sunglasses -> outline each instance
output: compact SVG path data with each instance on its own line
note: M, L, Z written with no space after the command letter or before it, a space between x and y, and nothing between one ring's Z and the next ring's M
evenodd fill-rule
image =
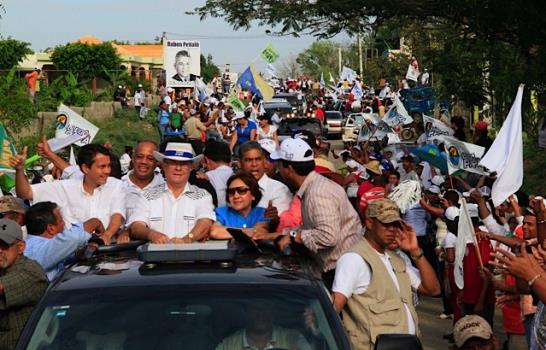
M236 193L240 195L244 195L250 191L250 188L246 187L235 187L231 188L228 188L226 191L228 195L228 196L232 196Z

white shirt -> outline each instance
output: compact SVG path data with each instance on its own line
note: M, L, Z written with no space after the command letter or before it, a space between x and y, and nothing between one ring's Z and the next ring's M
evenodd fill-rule
M61 212L66 223L70 225L84 222L91 218L98 218L106 228L110 222L111 216L116 213L120 214L125 218L125 203L126 191L121 180L111 177L109 177L105 185L100 186L94 190L93 194L89 194L83 190L83 179L70 179L32 185L33 203L48 201L54 202L61 208Z
M128 220L128 226L137 221L146 223L152 229L160 232L172 238L177 237L184 237L192 230L197 220L202 219L207 219L216 220L212 197L207 191L187 183L181 195L176 199L168 187L165 182L164 184L147 189L142 191L135 208Z
M340 293L344 295L348 300L354 294L363 294L370 285L372 276L370 268L368 264L359 254L353 252L349 252L342 255L336 264L336 271L332 291ZM405 259L406 271L409 277L412 289L416 291L421 284L420 272L410 264L409 266ZM376 252L384 265L388 273L398 290L400 289L392 264L388 255ZM409 307L404 304L408 322L408 334L416 334L416 326L411 315Z
M135 90L134 101L134 106L142 106L142 97L141 93L137 90L136 92Z
M277 127L273 125L270 125L269 127L269 131L266 133L259 125L257 129L258 139L269 139L274 140L274 135L277 130Z
M258 182L258 183L262 191L262 198L257 206L260 207L267 208L269 202L271 199L273 207L276 207L279 214L285 211L289 208L293 196L287 186L280 182L276 180L269 178L265 173Z
M218 203L218 207L222 207L226 205L226 197L227 181L233 173L233 169L226 165L222 165L217 168L213 170L207 171L206 174L210 182L216 191Z
M163 176L159 173L154 173L154 176L151 182L142 189L132 182L129 176L132 172L131 170L129 173L123 176L121 180L126 191L127 195L126 204L126 218L129 218L136 209L136 204L138 203L141 192L148 189L161 185L165 182Z

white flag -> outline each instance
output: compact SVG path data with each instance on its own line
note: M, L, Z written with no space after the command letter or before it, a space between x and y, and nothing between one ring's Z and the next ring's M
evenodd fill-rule
M383 121L391 127L395 127L399 125L405 125L409 124L413 122L413 118L409 114L403 104L398 97L396 93L394 96L394 102L387 112L383 118Z
M460 289L464 289L464 281L463 260L466 254L467 244L470 243L474 243L477 247L477 243L475 238L474 229L465 199L461 198L459 202L460 206L457 233L457 237L455 249L455 254L454 277L456 285Z
M347 80L350 82L351 82L355 79L357 75L355 71L350 68L344 66L341 73L340 78L342 81L346 79Z
M268 76L272 77L272 78L277 76L277 71L275 67L271 64L267 64L266 69L265 67L265 72Z
M510 111L491 147L479 163L491 172L497 172L497 178L492 187L491 196L495 207L499 205L517 191L518 191L523 182L523 152L522 129L522 113L521 108L524 85L520 84L517 94Z
M417 82L420 73L419 70L414 67L414 65L410 64L409 64L405 79L406 78L408 80L412 80L416 82Z
M81 146L91 143L100 129L74 111L62 103L58 109L58 115L56 121L57 122L55 137L58 138L62 138L76 134L82 136L83 138L75 143L76 145Z
M442 138L447 155L448 174L452 174L459 170L462 170L483 175L488 175L487 171L479 164L485 151L485 148L477 145L460 141L452 137L446 136L442 136Z
M355 83L351 91L351 92L355 97L357 99L361 99L363 95L363 92L361 87L359 83L357 83L359 82Z
M423 120L425 127L425 133L427 137L427 142L439 139L441 139L441 136L453 136L454 132L451 128L439 120L425 115L423 115Z

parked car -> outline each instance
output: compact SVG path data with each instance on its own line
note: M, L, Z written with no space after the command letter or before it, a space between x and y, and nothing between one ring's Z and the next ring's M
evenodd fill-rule
M99 349L107 345L112 349L214 349L225 339L236 332L246 330L249 323L269 320L267 326L285 329L300 335L312 349L344 350L350 348L347 337L326 289L311 259L300 257L286 257L271 251L237 253L241 247L230 247L227 242L213 241L188 245L146 245L138 248L138 256L135 251L122 253L101 253L90 261L72 266L52 283L30 317L21 335L16 349ZM310 326L304 322L304 313L314 315L315 323Z
M342 137L342 128L343 116L341 112L337 111L325 111L325 119L328 137Z
M314 134L316 138L321 139L327 137L327 131L320 120L316 118L310 117L298 117L294 118L287 118L282 120L278 130L278 134L279 142L287 138L291 137L295 134L304 130L310 131Z

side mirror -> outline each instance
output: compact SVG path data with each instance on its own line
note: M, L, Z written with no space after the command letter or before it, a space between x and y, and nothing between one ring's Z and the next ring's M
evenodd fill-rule
M408 350L423 350L422 344L417 336L408 334L381 334L377 336L375 343L374 350L397 350L401 349Z

